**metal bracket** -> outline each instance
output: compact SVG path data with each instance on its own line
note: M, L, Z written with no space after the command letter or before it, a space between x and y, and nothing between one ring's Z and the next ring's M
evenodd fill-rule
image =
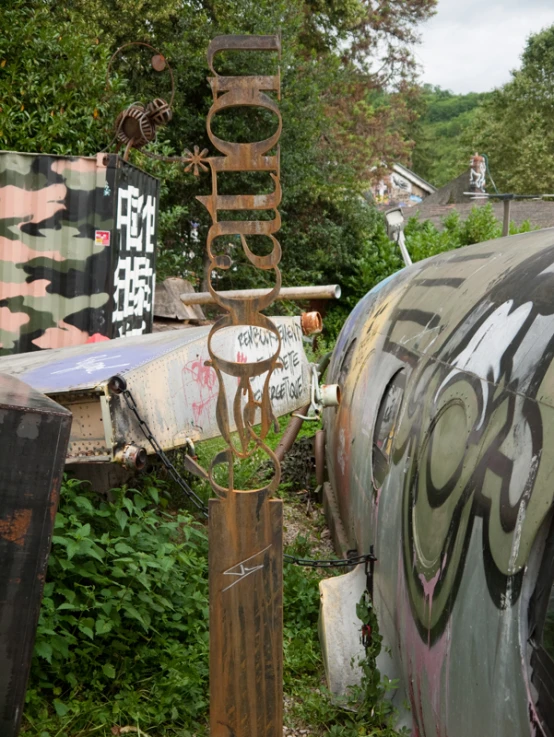
M312 376L310 402L307 415L303 415L298 412L293 412L292 415L306 421L316 421L320 420L322 411L325 407L338 406L340 403L340 387L336 384L320 386L319 381L320 373L317 364L311 364Z

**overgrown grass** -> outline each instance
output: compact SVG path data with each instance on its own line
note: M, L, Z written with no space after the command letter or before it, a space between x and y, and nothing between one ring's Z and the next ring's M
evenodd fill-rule
M106 737L127 725L143 730L151 737L188 737L207 734L208 696L208 621L207 532L203 523L184 511L170 485L156 475L143 479L140 490L126 488L115 490L113 502L102 499L84 484L71 480L64 481L39 625L24 720L24 734L42 737ZM317 630L320 572L286 564L284 579L284 687L291 704L287 718L309 730L309 734L330 734L340 737L393 734L390 715L378 677L373 682L368 708L361 708L358 714L333 706L326 690ZM236 482L245 488L263 481L262 457L256 457L241 466ZM204 466L224 444L220 438L200 445L198 458ZM311 540L299 536L290 552L303 556L311 555ZM287 419L283 419L279 432L271 432L267 442L275 449ZM286 484L279 489L288 504L297 503ZM209 487L196 479L195 490L207 498ZM312 434L313 426L305 425L301 435Z

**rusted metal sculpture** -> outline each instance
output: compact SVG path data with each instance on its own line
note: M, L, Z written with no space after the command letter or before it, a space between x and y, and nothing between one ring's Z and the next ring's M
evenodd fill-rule
M207 53L213 99L207 120L208 137L221 155L197 161L210 167L212 194L198 198L213 218L206 242L209 257L210 295L227 313L214 324L208 339L209 362L218 376L217 424L228 446L214 457L209 473L211 485L219 499L210 501L209 520L210 546L210 621L211 737L282 737L282 502L270 498L280 483L280 463L264 440L275 419L270 398L269 385L271 374L277 368L282 339L276 325L262 313L279 294L281 247L274 234L279 230L281 221L277 208L281 200L278 141L283 127L278 104L266 92L280 93L280 76L220 76L213 67L216 53L234 50L280 52L279 36L220 36L211 41ZM228 255L218 255L215 242L218 237L239 235L245 257L255 268L274 272L275 286L262 294L229 296L217 292L211 282L213 271L230 269L232 262ZM276 115L277 131L267 139L252 143L235 143L222 140L212 132L212 121L219 112L241 106L260 107ZM273 349L270 356L258 361L243 362L220 352L226 333L249 326L257 329ZM274 183L274 192L261 195L219 195L218 174L225 172L266 172ZM272 478L260 488L245 490L235 489L234 465L262 449L273 465ZM220 211L274 211L273 220L218 220ZM224 376L236 380L232 414L238 441L232 439ZM263 235L271 240L270 254L258 257L248 244L247 237ZM226 466L226 481L222 481L215 472ZM257 396L253 382L263 382ZM253 428L259 422L259 435Z
M134 103L118 114L115 124L115 140L117 141L116 154L122 145L126 147L123 158L127 161L131 148L141 148L156 139L156 131L159 126L168 124L172 117L172 106L175 93L175 88L173 72L166 58L152 46L144 42L137 41L125 44L117 49L109 61L106 79L106 85L108 89L110 72L115 58L123 51L133 46L140 46L145 47L155 52L151 60L152 68L158 73L168 70L171 81L171 95L169 103L160 97L145 105L139 102Z

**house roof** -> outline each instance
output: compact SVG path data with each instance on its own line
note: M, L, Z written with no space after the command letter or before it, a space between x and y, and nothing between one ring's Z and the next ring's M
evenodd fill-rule
M401 164L395 163L391 169L396 172L417 186L430 194L434 193L437 190L434 186L419 176L414 172Z
M469 190L470 174L470 170L468 169L463 173L440 188L436 190L425 199L425 203L436 205L447 205L461 203L466 203L470 201L470 197L463 194Z

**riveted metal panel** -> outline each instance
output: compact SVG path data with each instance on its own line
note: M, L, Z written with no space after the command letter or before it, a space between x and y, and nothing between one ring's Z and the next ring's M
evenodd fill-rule
M341 385L343 399L339 408L325 410L328 469L351 547L364 553L375 546L374 603L387 652L383 653L382 672L400 682L394 698L401 709L404 698L411 704L408 719L415 734L444 734L449 737L551 734L552 714L540 688L545 674L554 680L552 659L542 674L537 671L541 650L541 623L529 620L534 598L552 590L551 551L544 583L537 576L554 505L554 233L553 229L500 239L445 253L409 267L373 289L352 312L338 340L328 377Z
M123 377L132 391L141 415L146 419L159 442L165 450L183 445L188 438L198 441L217 436L219 432L216 420L217 382L214 369L205 364L209 357L207 347L208 325L146 335L120 338L108 342L53 350L31 354L0 357L0 371L16 376L71 409L75 417L67 462L110 461L117 450L129 443L135 443L153 452L121 396L110 395L105 388L108 380L117 373ZM284 415L306 405L310 401L311 373L304 350L300 317L274 318L281 340L280 356L282 367L273 371L269 389L276 416ZM275 347L276 339L255 328L234 328L218 337L222 351L240 361L264 359ZM261 375L253 384L254 392L260 394L265 377ZM230 391L233 387L233 378L226 378Z

